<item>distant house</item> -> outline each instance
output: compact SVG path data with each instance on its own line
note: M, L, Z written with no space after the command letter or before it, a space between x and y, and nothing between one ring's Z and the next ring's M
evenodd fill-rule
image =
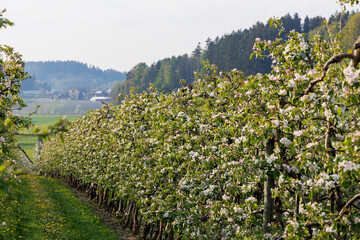
M88 100L86 91L82 89L73 89L68 91L70 99L75 100L86 100L86 99Z
M101 97L94 96L96 97L92 97L90 100L90 101L97 102L106 101L104 102L109 102L111 101L111 97L107 97L99 96Z
M108 96L107 92L103 90L96 89L94 90L93 91L94 97L107 97Z
M71 89L73 90L69 90L69 94L77 95L81 92L80 91L79 89Z

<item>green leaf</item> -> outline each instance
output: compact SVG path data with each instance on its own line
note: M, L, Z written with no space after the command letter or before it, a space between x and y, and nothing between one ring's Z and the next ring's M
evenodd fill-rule
M251 53L250 57L250 61L251 60L254 54L255 53Z
M341 186L345 188L348 188L351 184L351 182L349 181L344 181L340 183Z
M342 112L342 109L339 107L337 110L337 116L340 117Z

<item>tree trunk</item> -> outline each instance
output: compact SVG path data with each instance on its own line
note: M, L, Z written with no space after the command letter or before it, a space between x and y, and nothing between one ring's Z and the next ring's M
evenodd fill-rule
M273 211L274 207L273 200L271 193L271 189L274 188L274 178L270 170L269 169L265 179L264 188L264 201L263 222L263 230L264 234L269 232L269 229L268 224L272 223L273 217ZM266 155L271 156L269 155L273 155L275 142L274 138L273 138L268 141L268 142L266 146Z
M360 61L360 36L355 43L354 46L354 51L353 53L354 57L351 61L349 65L351 67L352 67L356 68L358 64Z
M151 225L146 223L145 224L145 225L141 234L141 235L140 239L145 240L151 229Z

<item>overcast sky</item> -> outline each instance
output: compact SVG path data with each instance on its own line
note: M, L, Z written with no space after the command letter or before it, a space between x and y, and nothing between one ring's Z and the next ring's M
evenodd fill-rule
M235 30L247 28L259 21L264 22L273 16L281 17L287 13L293 15L296 11L302 19L307 15L311 17L319 15L328 17L340 8L335 0L0 0L0 9L7 9L6 17L14 22L16 26L0 31L0 44L7 44L12 46L23 55L26 61L64 60L74 60L90 64L104 69L111 68L123 71L128 71L139 62L145 62L149 64L166 57L176 56L192 52L199 41L203 44L208 37L212 39Z

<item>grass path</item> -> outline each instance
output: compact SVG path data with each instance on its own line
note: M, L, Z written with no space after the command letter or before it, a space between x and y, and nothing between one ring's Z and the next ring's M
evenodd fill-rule
M100 218L93 213L93 209L75 197L75 193L72 190L65 187L57 180L49 178L31 175L27 175L20 178L21 181L7 200L0 205L1 209L0 214L0 239L8 240L17 239L32 239L36 240L49 239L57 239L82 240L99 239L103 240L107 239L112 240L119 239L118 235L108 229Z

